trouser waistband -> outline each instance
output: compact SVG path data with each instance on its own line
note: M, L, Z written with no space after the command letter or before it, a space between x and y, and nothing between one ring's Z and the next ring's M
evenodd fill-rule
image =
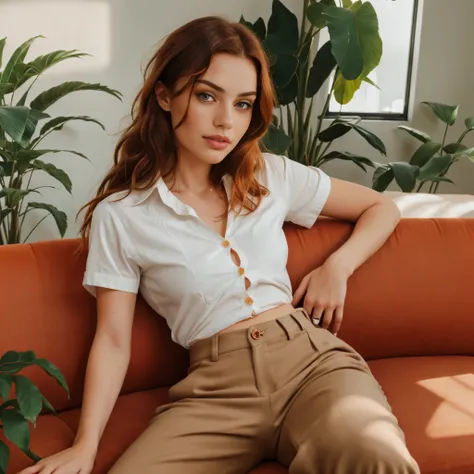
M273 320L250 326L249 328L218 334L205 339L199 340L192 345L189 350L190 360L191 365L194 363L207 358L216 361L219 355L229 352L258 345L262 343L280 338L291 339L296 333L300 332L313 325L304 309L300 308L288 314Z

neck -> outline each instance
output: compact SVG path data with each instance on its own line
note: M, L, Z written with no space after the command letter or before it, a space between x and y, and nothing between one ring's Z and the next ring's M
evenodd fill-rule
M211 166L196 160L192 163L188 160L178 160L174 176L170 181L170 190L173 192L181 193L185 192L196 195L201 195L206 193L213 187L210 180L210 174Z

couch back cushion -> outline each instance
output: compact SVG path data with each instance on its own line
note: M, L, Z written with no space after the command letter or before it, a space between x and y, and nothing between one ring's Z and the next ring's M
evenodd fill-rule
M466 219L403 219L395 232L378 252L356 271L349 281L343 323L339 336L355 347L367 359L413 355L474 354L474 220ZM76 238L0 247L0 354L8 350L34 350L37 356L50 360L63 372L71 390L71 398L67 399L63 390L38 368L28 369L23 373L32 377L47 398L58 410L80 406L88 354L93 340L96 322L95 299L81 287L86 255L75 255L79 242ZM131 361L122 392L127 393L173 384L186 375L188 360L187 351L172 342L166 323L139 296L133 329ZM307 272L319 265L351 235L352 225L322 219L310 230L291 225L285 227L289 248L288 268L294 290Z

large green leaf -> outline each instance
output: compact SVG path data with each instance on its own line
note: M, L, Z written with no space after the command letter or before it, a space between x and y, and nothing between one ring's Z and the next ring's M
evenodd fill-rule
M439 103L431 102L421 102L424 104L428 105L439 119L446 124L452 126L456 121L458 114L459 106L452 106Z
M321 158L321 163L326 163L334 159L343 159L341 160L351 161L355 164L365 172L367 172L366 166L372 167L376 166L369 158L347 152L332 151L326 155Z
M340 71L338 71L334 85L334 96L337 102L342 105L349 103L352 99L356 91L360 89L363 81L362 78L360 78L353 80L349 80L345 79Z
M458 142L454 142L446 145L443 149L444 153L455 155L462 154L463 151L468 150L468 147L462 143Z
M0 191L0 198L6 197L9 206L13 208L26 196L34 192L40 194L36 189L30 189L26 190L13 188L2 188ZM0 362L0 369L3 370L3 369Z
M470 130L474 130L474 117L469 117L465 119L465 124L467 129Z
M28 202L28 208L42 209L47 211L53 216L61 236L63 238L67 229L67 215L63 211L59 211L55 206L48 204L44 203L32 202Z
M2 411L2 417L3 430L5 437L23 450L28 450L30 441L30 434L28 422L17 409L7 409Z
M272 12L268 22L267 36L264 43L265 49L277 56L281 54L288 54L295 55L298 50L299 38L297 17L279 0L273 0L272 8Z
M281 129L272 124L271 124L266 133L263 139L263 144L266 149L271 152L278 155L284 154L287 151L291 144L291 138L286 135Z
M413 165L420 167L424 166L441 148L441 144L432 141L428 141L422 144L415 152L411 158L409 162L412 166Z
M348 123L335 121L331 125L321 132L319 133L318 137L320 141L325 142L331 142L343 136L347 133L352 130L353 127Z
M259 39L262 43L265 39L266 35L266 26L264 20L260 17L258 18L256 22L252 24L252 23L244 19L244 18L242 14L239 22L244 25L252 31Z
M42 397L44 409L52 414L57 415L57 413L56 411L50 402L43 396Z
M408 163L404 162L393 162L388 164L393 172L393 174L397 183L404 192L411 192L415 188L416 182L419 172L419 168Z
M298 92L298 76L295 74L292 78L289 84L285 87L281 89L276 89L278 104L281 106L287 105L291 103L296 99Z
M22 150L18 151L17 156L18 160L24 162L28 162L45 154L50 153L58 153L62 152L74 154L89 161L91 161L85 155L79 152L71 150L47 149L38 149L34 150Z
M382 54L382 41L380 37L377 15L372 5L366 2L353 9L348 9L336 7L328 7L323 14L327 21L332 45L332 52L345 79L352 80L367 76L380 62Z
M425 143L432 140L430 136L424 132L418 130L411 127L405 126L401 125L403 126L398 126L398 128L405 131L417 139Z
M13 212L14 209L10 208L5 208L1 210L0 211L0 225L6 217Z
M309 5L306 12L306 16L312 25L319 29L325 28L327 25L327 19L323 15L329 5L325 4L321 2L316 2Z
M87 116L61 116L53 119L47 122L42 128L40 132L40 136L50 131L57 131L61 130L66 123L70 121L80 121L91 122L95 123L101 127L105 132L105 126L99 121L91 117Z
M5 38L0 39L0 70L2 66L3 57L3 54L6 42L6 37L3 37ZM2 75L2 74L0 71L0 80Z
M29 142L35 130L39 120L45 118L49 118L49 115L39 111L23 106L0 106L0 127L17 143L24 147L28 146Z
M424 166L420 168L420 172L419 179L422 180L431 180L431 179L439 176L447 170L451 164L452 159L451 155L443 155L441 156L435 156L430 159Z
M44 38L44 36L39 35L31 38L20 45L14 52L7 63L4 70L2 74L2 83L10 82L9 80L15 66L20 63L23 63L33 42L39 38Z
M14 376L14 381L16 385L16 398L18 402L20 410L23 416L32 423L35 424L36 420L42 409L43 403L42 395L36 385L26 377L21 375Z
M384 165L377 168L374 173L372 181L372 188L377 191L381 192L385 191L390 184L394 178L394 173L392 168L387 165Z
M35 364L42 368L47 374L54 378L61 387L66 391L69 397L69 389L66 381L64 377L58 368L53 364L45 359L39 358L35 360Z
M10 456L9 453L9 449L6 444L2 441L0 439L0 474L6 474L7 464L8 466Z
M318 51L313 61L312 67L310 68L306 93L307 98L313 97L321 88L328 79L335 68L337 63L331 51L331 42L327 41Z
M364 128L356 124L352 124L352 126L356 132L364 138L370 145L381 153L386 156L387 152L384 144L381 139L376 136L375 134Z
M0 374L0 396L4 401L8 399L9 397L10 392L12 384L12 376L8 374Z
M19 362L31 364L36 358L34 351L16 352L18 351L6 351L0 359L0 370L3 371L5 370L5 365Z
M474 149L473 147L469 148L465 147L467 148L457 150L453 155L455 157L462 156L466 156L470 158L474 158Z
M277 57L277 61L271 69L273 82L277 89L282 89L288 85L295 74L299 63L297 56L286 54L281 54Z
M109 88L109 87L96 83L89 83L78 81L73 81L69 82L65 82L57 86L51 88L38 95L30 104L31 108L42 111L47 109L60 99L73 92L84 91L88 90L91 91L100 91L111 95L121 100L122 94L118 91Z
M46 163L40 160L36 160L31 163L32 168L44 171L52 177L61 183L70 194L72 190L72 183L69 177L65 171L56 167L56 166L50 163Z
M76 50L72 50L68 51L64 50L58 50L38 57L26 64L22 63L17 64L13 69L10 77L9 82L13 83L13 89L9 92L12 92L20 87L31 78L38 76L56 64L68 59L79 58L90 55L86 53L80 53Z

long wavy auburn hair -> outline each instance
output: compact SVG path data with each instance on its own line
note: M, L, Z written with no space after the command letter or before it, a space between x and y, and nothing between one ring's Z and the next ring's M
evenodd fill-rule
M212 166L210 179L216 186L227 172L232 176L234 185L229 200L229 210L252 213L257 208L267 191L255 178L255 173L264 166L259 143L271 123L273 110L276 103L275 93L270 76L268 59L257 37L245 25L228 21L219 17L211 16L193 20L177 29L166 37L145 68L143 85L133 102L131 113L131 123L122 134L114 149L114 162L99 186L95 197L78 211L78 215L86 208L84 220L80 230L82 249L88 249L91 222L94 209L102 200L119 191L128 191L123 198L129 195L132 190L145 190L155 185L158 179L174 173L177 164L178 156L170 115L159 106L155 92L159 80L177 97L190 87L192 92L196 83L206 72L214 54L225 53L247 58L254 63L257 73L257 97L253 108L251 122L243 138L221 163ZM174 90L177 82L186 77L186 83L179 91ZM186 120L187 110L176 128Z

